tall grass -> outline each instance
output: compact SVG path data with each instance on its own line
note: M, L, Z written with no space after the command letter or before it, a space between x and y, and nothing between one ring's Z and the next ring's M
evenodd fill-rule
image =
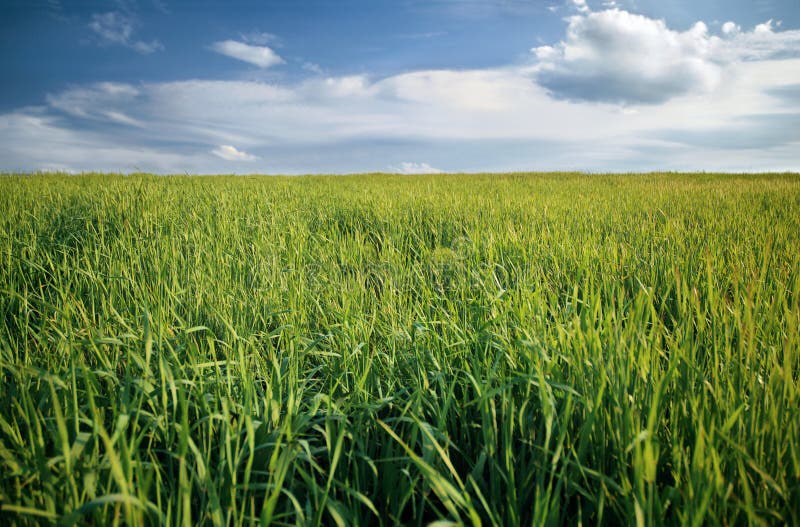
M481 176L244 178L236 177L7 176L0 178L0 524L184 525L577 525L721 525L800 524L800 177L793 175L486 175Z

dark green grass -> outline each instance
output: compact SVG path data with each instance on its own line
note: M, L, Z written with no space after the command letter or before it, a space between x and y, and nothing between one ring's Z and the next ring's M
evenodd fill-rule
M0 178L0 524L330 525L450 524L487 525L697 525L800 524L800 178L796 175L490 175L255 178L235 177L6 176Z

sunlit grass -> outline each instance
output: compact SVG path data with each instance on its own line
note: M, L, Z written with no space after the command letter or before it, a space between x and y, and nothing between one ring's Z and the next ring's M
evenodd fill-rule
M0 524L333 525L423 525L437 521L479 525L680 525L800 524L800 177L793 175L484 175L477 176L248 178L0 176Z

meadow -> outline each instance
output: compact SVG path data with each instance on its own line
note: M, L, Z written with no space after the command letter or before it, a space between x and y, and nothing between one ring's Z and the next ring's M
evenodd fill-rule
M529 525L800 525L800 175L650 174L497 174L415 176L201 177L94 175L0 175L0 523L10 525Z

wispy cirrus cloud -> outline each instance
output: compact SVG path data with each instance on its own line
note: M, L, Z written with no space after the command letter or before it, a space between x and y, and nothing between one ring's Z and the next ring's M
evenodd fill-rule
M390 166L389 169L393 172L409 175L424 174L432 174L443 173L443 171L424 162L419 163L415 162L402 162L396 166Z
M139 21L134 15L125 13L121 11L112 11L110 12L93 14L88 25L100 45L120 45L131 49L143 54L149 54L163 49L163 45L157 40L145 41L136 39L134 35Z
M233 40L217 41L209 47L211 50L234 59L249 63L260 68L267 68L284 63L283 59L269 47L253 45Z
M47 96L46 100L51 107L73 117L92 120L105 120L110 114L119 117L111 120L132 122L135 120L128 118L120 118L131 105L132 101L141 93L138 89L131 85L123 83L103 82L88 86L75 87Z
M240 37L243 42L251 45L262 46L268 45L280 47L282 44L281 38L277 35L269 32L256 30L240 33Z
M583 13L589 12L590 10L586 2L586 0L571 0L571 2L574 8L580 12Z

